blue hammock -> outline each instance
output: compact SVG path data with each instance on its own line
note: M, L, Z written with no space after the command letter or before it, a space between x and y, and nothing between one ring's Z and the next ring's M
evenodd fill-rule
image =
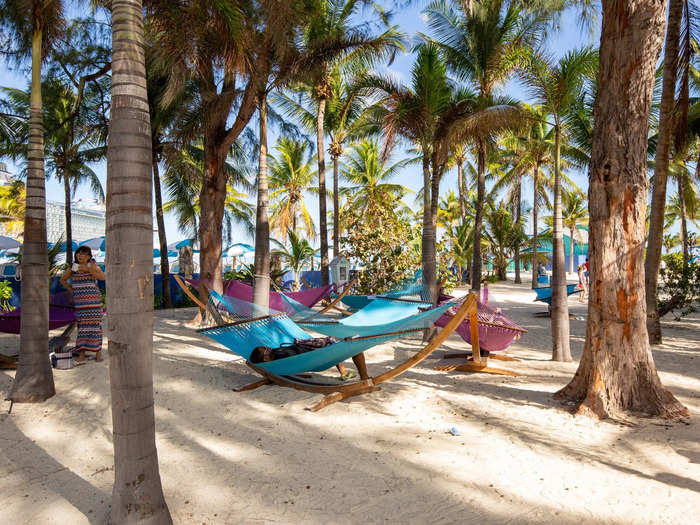
M536 302L538 301L543 302L551 306L552 298L552 287L541 287L533 289L537 296L534 301ZM566 290L567 296L572 294L577 293L582 291L578 284L568 284Z
M256 367L275 375L293 375L305 372L319 372L327 369L374 346L400 337L411 331L418 331L429 327L454 304L449 303L427 311L413 314L402 319L381 325L375 324L369 329L364 331L357 326L352 330L352 334L337 342L316 350L277 360L255 364ZM223 345L238 355L248 360L253 349L258 346L278 347L285 343L293 343L295 339L307 339L313 337L298 326L287 314L280 313L246 321L240 321L217 327L200 330L201 333ZM211 295L225 306L228 301L212 291Z
M364 308L372 302L376 297L389 298L399 298L414 297L430 304L431 300L428 291L424 289L422 278L423 271L421 269L416 271L413 277L404 280L385 293L374 295L348 295L341 300L346 305L350 311L356 311Z

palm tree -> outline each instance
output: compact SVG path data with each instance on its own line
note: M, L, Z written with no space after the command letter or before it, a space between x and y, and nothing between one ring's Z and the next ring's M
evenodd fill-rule
M26 203L26 189L24 184L19 180L15 180L9 185L0 186L0 223L3 227L5 232L11 235L16 235L19 239L23 235L24 219Z
M662 341L660 319L658 309L658 275L660 263L669 163L671 156L671 143L674 130L674 122L677 118L676 113L677 68L681 61L678 60L681 28L685 0L669 0L668 25L664 53L663 83L660 108L660 115L653 183L647 254L645 261L645 287L647 310L647 324L650 344L660 344Z
M529 10L525 3L515 0L493 0L472 2L459 13L444 0L436 0L427 10L430 25L435 33L450 68L459 78L475 86L478 93L478 105L481 110L513 104L506 100L499 100L494 95L495 89L507 80L519 65L519 58L528 47L535 44L550 18L549 14L539 9ZM478 198L475 221L474 252L472 275L472 289L479 291L482 265L479 238L481 234L483 206L486 198L485 183L485 167L488 150L494 141L493 130L487 129L473 136L473 141L476 147L478 168L477 191Z
M588 208L585 196L581 190L575 187L571 189L562 188L562 222L564 227L569 229L570 237L569 260L569 273L574 273L575 238L576 239L579 226L586 226L588 223ZM554 216L547 216L544 221L549 225L553 227L554 221Z
M152 354L153 293L152 278L152 209L151 144L143 47L142 7L139 0L112 0L113 55L113 86L108 151L107 246L107 306L110 322L109 345L115 475L110 521L119 524L134 523L171 524L172 520L163 494L158 465L155 437Z
M270 156L270 177L269 182L270 198L273 202L271 221L272 229L283 235L290 231L297 232L297 224L302 224L307 237L312 238L315 234L315 225L304 200L304 193L309 191L315 177L311 158L307 158L308 143L299 140L283 137L276 143L277 156Z
M319 191L319 232L320 240L322 285L328 284L328 254L324 132L325 114L327 102L334 96L330 72L336 67L346 69L362 69L392 56L397 51L403 49L400 33L392 26L376 37L371 34L371 24L355 25L354 18L363 2L359 0L320 0L316 14L310 18L304 32L305 45L312 48L323 43L334 42L339 43L346 47L347 52L336 55L332 60L323 61L310 71L303 72L302 82L307 84L307 90L312 91L317 104L316 131Z
M102 160L106 154L106 148L104 144L105 133L95 116L100 104L93 91L89 91L89 96L79 100L76 92L58 77L52 77L42 83L43 117L44 126L47 131L45 149L47 173L54 175L64 185L66 252L66 263L72 265L72 216L70 204L77 186L87 182L100 201L104 201L104 191L97 175L88 164ZM7 96L7 104L16 114L29 115L31 92L13 88L2 88ZM14 157L20 156L27 158L26 139L28 132L27 126L21 126L24 132L19 134L17 145L13 149Z
M647 143L655 66L662 46L665 15L664 2L624 1L602 3L603 19L601 37L598 95L596 99L589 187L590 220L589 247L591 282L586 338L582 357L576 373L569 384L557 393L557 397L576 405L579 413L591 413L599 417L623 417L626 412L639 412L671 418L687 417L688 412L661 383L655 366L646 331L645 305L640 295L644 287L643 250L645 238L645 211L647 198Z
M552 267L552 359L556 361L572 361L569 340L569 319L567 299L563 236L562 209L561 141L562 128L566 126L566 117L581 97L587 76L595 67L597 53L588 47L583 49L571 51L556 62L534 54L524 72L524 77L534 96L553 120L555 149L554 154L554 206Z
M510 212L502 200L498 206L491 202L487 202L485 217L486 228L484 229L485 236L489 244L489 250L493 256L493 263L497 276L499 280L505 280L507 268L515 248L518 244L524 240L525 236L524 230L521 223L514 220Z
M0 8L0 31L10 37L2 40L15 45L15 49L7 49L18 57L31 56L31 86L27 167L27 185L22 266L22 283L21 306L23 312L20 337L20 354L17 373L7 398L14 402L39 402L54 396L55 389L51 367L45 355L48 344L48 315L49 304L48 273L45 200L44 151L42 115L41 67L52 39L63 27L63 6L60 0L47 3L39 0L23 0L14 2L4 2Z
M351 145L351 149L344 163L342 174L343 178L350 186L343 188L340 193L348 198L346 206L352 207L355 213L363 213L380 204L384 205L389 202L400 202L404 195L411 190L400 184L387 182L397 176L404 167L411 162L410 159L401 160L391 165L387 164L380 154L377 140L365 140Z
M272 252L281 256L287 263L289 267L293 272L294 277L295 289L299 289L299 273L306 263L313 259L315 251L306 239L302 239L297 233L290 229L286 232L290 245L288 249L283 243L273 239L273 242L280 248Z

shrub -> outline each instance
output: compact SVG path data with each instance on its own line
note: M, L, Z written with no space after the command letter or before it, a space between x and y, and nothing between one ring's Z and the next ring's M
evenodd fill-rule
M673 253L662 256L663 260L666 264L666 268L661 270L662 280L659 287L659 314L662 316L672 311L676 312L675 320L679 320L683 317L697 311L700 300L700 266L699 262L689 263L684 266L682 253Z

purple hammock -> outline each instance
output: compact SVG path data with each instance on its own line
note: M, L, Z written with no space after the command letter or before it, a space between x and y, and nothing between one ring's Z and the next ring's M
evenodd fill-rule
M77 322L71 295L67 292L62 292L50 295L49 314L49 329L53 330L75 322ZM21 308L17 308L9 312L0 313L0 332L5 333L19 334L21 325Z
M308 289L296 292L285 292L283 295L310 308L330 294L334 288L334 284L321 287ZM253 287L236 280L231 280L225 286L225 290L224 295L248 302L252 302L253 291ZM269 308L277 311L289 313L298 313L297 310L293 309L280 293L274 291L270 291Z
M481 301L477 301L477 308L479 339L479 347L488 351L501 351L507 349L513 341L519 338L526 331L503 314L492 309L485 305ZM453 307L448 310L446 314L439 318L435 325L441 327L445 327L466 298L458 299ZM467 343L471 344L471 338L469 318L466 318L458 327L456 331ZM440 295L441 302L449 298L455 300L450 296Z

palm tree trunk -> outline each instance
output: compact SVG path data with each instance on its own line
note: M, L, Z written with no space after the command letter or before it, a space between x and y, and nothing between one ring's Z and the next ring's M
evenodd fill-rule
M112 409L115 476L112 498L110 522L117 524L171 524L172 520L163 494L156 451L152 363L153 325L152 244L152 214L151 137L143 49L142 5L140 0L112 0L113 66L112 100L108 150L107 205L107 309L109 313L109 360Z
M570 239L569 262L569 273L574 273L574 268L575 246L575 242L574 238L575 232L575 226L570 227Z
M678 178L679 214L680 212L680 230L681 242L683 257L683 269L686 270L688 266L690 256L689 251L687 217L685 201L684 184L683 173Z
M537 261L538 245L538 178L540 165L537 161L533 174L533 223L533 230L532 241L533 245L532 252L532 281L531 285L533 289L538 287L538 265Z
M259 108L259 130L260 138L258 185L255 246L254 270L253 303L264 308L269 308L270 284L270 265L268 197L267 148L267 109L266 94L262 93L260 97Z
M340 236L339 231L339 198L338 194L339 172L339 161L338 157L334 155L333 158L333 247L334 257L336 257L340 254L339 239Z
M457 163L458 187L459 194L460 214L462 224L466 219L466 201L465 203L466 196L464 176L463 169L463 164L461 161Z
M478 152L477 155L477 202L474 226L473 255L473 264L471 284L471 290L477 292L477 296L480 290L481 284L481 271L482 267L481 246L481 236L483 208L485 196L485 172L486 154L484 141L479 139L477 145Z
M21 317L19 362L16 375L7 398L13 402L40 402L54 396L55 389L51 366L48 359L49 297L46 221L46 212L41 84L42 38L41 18L34 21L35 26L32 39L32 70L28 154L27 163L26 198L24 218L24 243L22 248Z
M655 69L663 38L665 15L664 2L644 0L604 1L598 80L589 180L590 237L589 254L591 281L586 336L583 353L577 372L571 382L556 395L577 404L579 413L591 413L601 417L623 417L626 412L639 412L671 418L687 416L688 412L660 382L646 332L646 306L641 294L644 287L643 267L646 207L648 192L646 151Z
M216 144L212 133L209 137L205 133L204 146L204 175L200 195L200 218L199 227L200 249L200 277L207 286L220 293L223 291L222 268L223 219L225 206L226 190L226 183L225 164L226 152L220 144Z
M317 119L317 145L318 167L319 191L319 228L321 259L321 278L322 286L327 285L329 280L328 269L329 264L328 255L327 222L327 204L325 174L324 128L324 122L326 98L322 96L319 100Z
M551 285L552 293L551 323L552 329L552 360L568 362L572 361L569 340L569 322L568 299L566 291L566 280L563 235L562 206L562 195L560 163L560 127L558 123L555 127L555 162L554 203L552 271L552 281Z
M169 265L167 242L163 213L162 202L162 195L160 181L158 160L155 154L152 159L152 167L157 221L159 242L160 250L163 303L164 308L168 309L172 308Z
M73 262L72 237L72 221L71 198L71 193L70 182L65 171L63 171L64 193L64 197L65 203L64 207L65 219L65 230L66 252L66 264L70 266Z
M676 82L676 62L679 50L680 29L684 0L669 0L668 26L664 54L664 64L669 65L663 69L662 92L658 138L652 195L647 253L644 265L648 335L651 344L659 344L663 341L658 310L658 277L661 258L669 160L674 121Z
M514 259L515 271L515 275L514 284L521 284L520 265L520 241L517 241L515 248ZM522 194L521 180L519 177L518 181L516 201L516 223L520 228L521 218L521 210L522 202L521 204Z
M424 148L422 165L423 169L423 183L424 187L423 204L423 209L422 252L423 284L424 289L429 291L433 301L437 300L437 296L432 294L437 286L436 257L435 251L436 245L436 235L432 213L432 181L429 156L426 152L428 148Z

